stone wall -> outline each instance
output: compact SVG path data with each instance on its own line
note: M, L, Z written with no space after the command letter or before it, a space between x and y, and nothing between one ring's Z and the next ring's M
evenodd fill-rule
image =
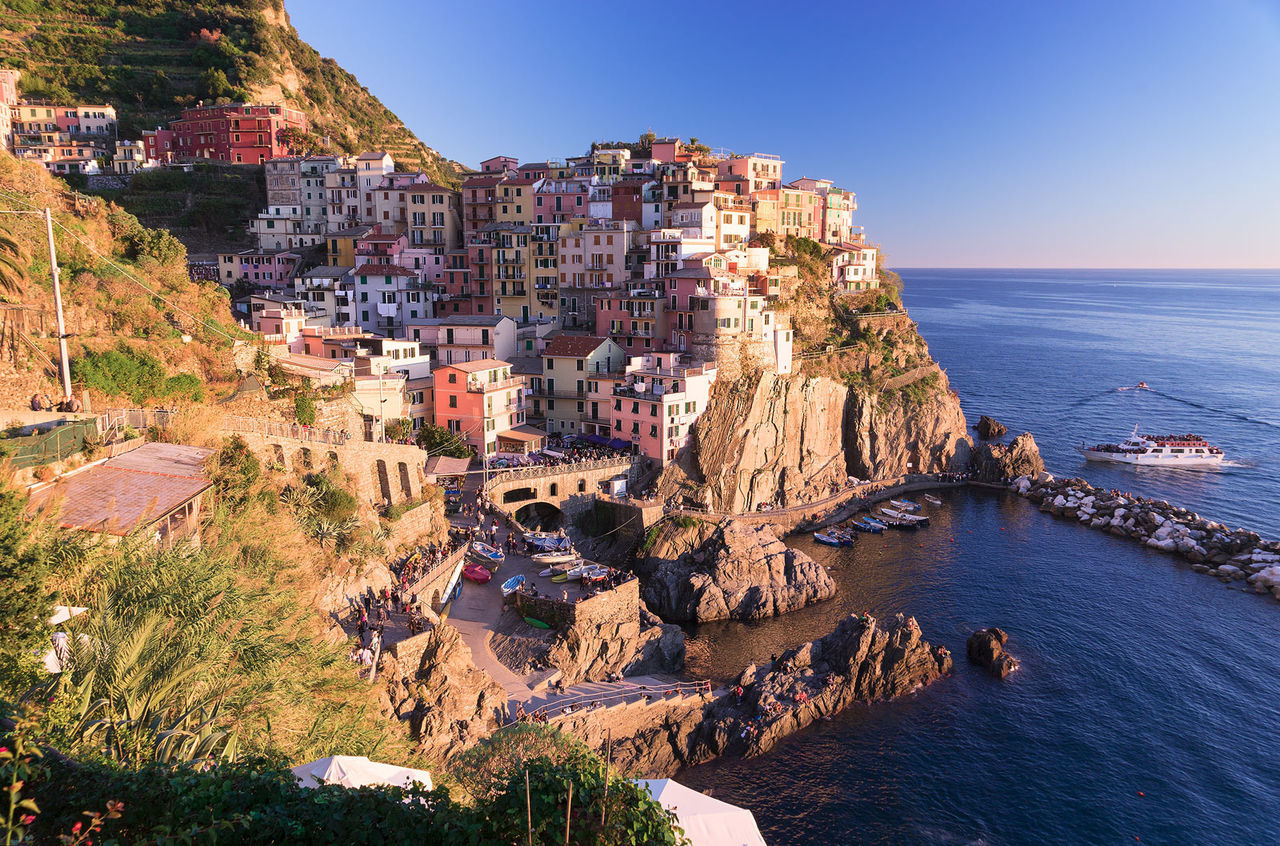
M431 497L425 502L407 511L396 520L388 524L390 532L388 540L389 546L394 550L437 541L445 537L448 530L448 522L444 513L443 500L437 497ZM429 490L433 485L424 489Z
M634 578L614 588L577 602L567 602L557 599L548 599L517 592L513 596L515 608L523 615L544 621L559 629L563 629L579 625L586 626L597 626L607 622L623 620L638 620L640 611L639 582Z

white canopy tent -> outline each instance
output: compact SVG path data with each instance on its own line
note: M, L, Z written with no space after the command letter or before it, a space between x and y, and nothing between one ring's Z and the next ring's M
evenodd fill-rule
M382 785L409 787L415 782L420 782L428 791L434 788L428 771L401 767L372 761L364 756L329 756L291 769L303 787L315 787L321 784L337 784L351 788Z
M676 815L679 824L693 846L767 846L750 811L716 799L680 784L672 779L641 779L636 782L647 789L659 803Z

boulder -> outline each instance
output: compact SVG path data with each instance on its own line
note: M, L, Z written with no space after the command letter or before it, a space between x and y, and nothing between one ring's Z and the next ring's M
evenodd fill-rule
M996 627L976 630L969 638L966 645L967 655L970 661L983 667L998 678L1003 679L1019 667L1019 662L1003 649L1009 638L1007 633Z
M974 428L983 440L992 440L1004 436L1009 431L1005 426L992 418L983 414Z
M978 469L978 477L983 481L998 482L1004 479L1022 476L1033 476L1043 473L1045 466L1033 437L1030 432L1025 432L1006 445L985 443L977 450L975 458ZM1060 506L1067 501L1059 495L1063 503L1054 502Z

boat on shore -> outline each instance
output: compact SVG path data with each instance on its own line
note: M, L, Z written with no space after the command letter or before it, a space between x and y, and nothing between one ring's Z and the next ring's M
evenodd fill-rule
M492 578L490 570L478 563L467 563L463 568L463 577L478 584L484 584L489 582Z
M527 581L525 575L516 575L501 584L501 589L503 596L508 596L523 587Z
M478 541L472 541L469 553L471 557L493 570L497 569L505 559L505 554L498 549L488 544Z
M526 535L525 542L530 548L544 552L551 552L567 549L571 547L571 540L567 537L552 535L545 536L541 535L536 536Z
M579 557L576 551L571 548L566 550L544 552L535 554L531 556L531 560L537 564L549 565L563 563L573 561Z
M1136 425L1132 434L1119 444L1110 443L1087 446L1083 443L1077 449L1087 461L1118 463L1167 468L1199 468L1220 466L1224 458L1223 450L1208 443L1204 438L1193 434L1171 435L1140 435Z

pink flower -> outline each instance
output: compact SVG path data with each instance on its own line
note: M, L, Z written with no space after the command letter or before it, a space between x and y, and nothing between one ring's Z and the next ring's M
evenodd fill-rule
M77 835L81 831L82 823L76 822L72 828L72 833Z
M31 825L36 819L34 815L28 815L24 815L21 819L21 824L25 826L27 825Z

